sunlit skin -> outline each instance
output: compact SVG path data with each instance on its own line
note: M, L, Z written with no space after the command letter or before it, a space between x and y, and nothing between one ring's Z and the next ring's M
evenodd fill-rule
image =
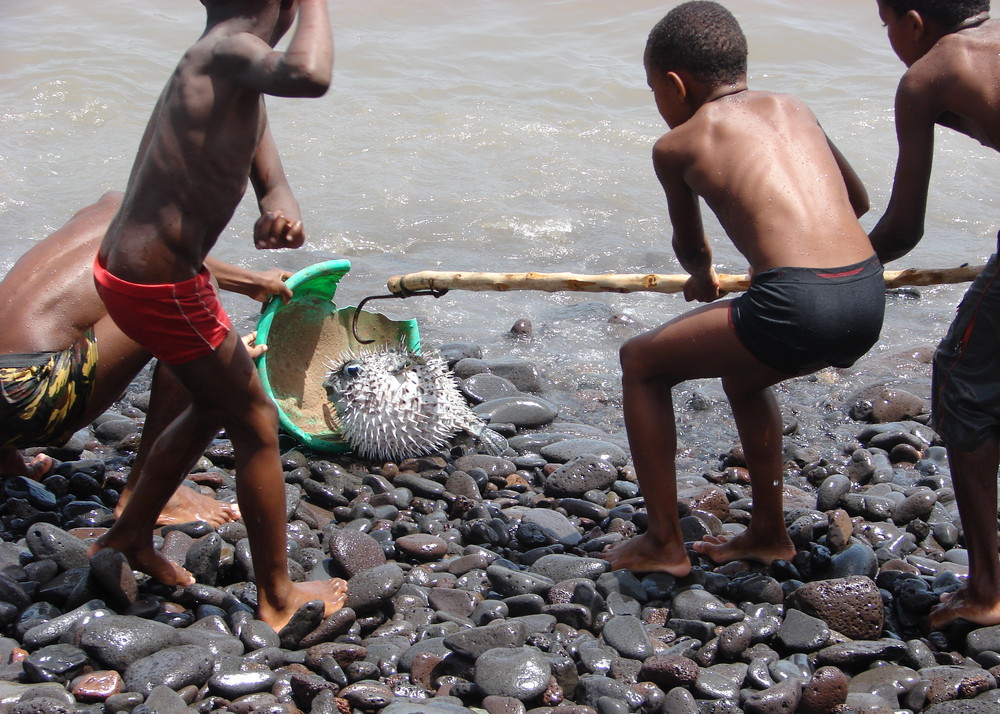
M754 273L781 266L821 268L849 265L872 258L873 250L857 219L868 209L867 195L861 182L805 105L792 96L749 90L744 76L729 84L707 85L689 72L652 67L648 50L643 59L657 109L671 130L656 142L653 152L654 170L666 194L673 231L672 244L681 266L691 275L684 288L685 299L709 303L625 343L620 352L623 375L624 414L632 457L648 514L648 528L644 534L609 546L601 555L615 568L686 576L692 568L683 540L677 511L676 464L677 438L671 391L674 386L691 379L719 377L729 400L750 471L754 502L751 526L735 537L706 539L693 544L693 549L718 563L744 559L764 563L793 557L796 551L785 529L782 506L782 419L771 386L792 376L765 365L742 344L730 322L728 301L715 302L722 296L700 214L700 199L704 199Z
M150 353L124 335L110 318L95 288L91 270L93 258L110 222L121 204L121 192L108 192L93 204L75 213L64 225L36 244L18 260L0 284L0 319L6 328L0 335L0 354L27 354L62 350L80 339L86 330L93 327L99 346L99 358L94 379L94 387L85 412L77 423L65 425L72 431L84 428L121 398L126 388L151 358ZM202 520L216 526L240 518L237 505L218 501L186 487L175 492L161 513L157 524L164 525ZM261 273L248 271L209 257L207 264L224 288L262 301L274 294L287 301L292 294L282 280L290 273L276 269ZM156 371L151 406L144 424L145 433L155 433L185 408L189 401L187 394L169 375ZM27 462L17 449L0 449L0 466L4 473L42 480L50 471L54 461L42 452ZM131 471L138 475L146 461L149 441L141 443ZM120 513L135 487L136 479L128 479L114 512ZM252 354L264 351L264 345L254 345L252 336L248 336ZM200 439L206 443L214 436L213 432Z
M913 10L900 14L884 3L876 3L892 49L908 68L899 83L895 101L895 117L899 152L891 196L885 212L871 233L872 242L883 262L898 259L913 249L922 238L933 155L935 125L952 128L995 150L1000 150L1000 62L1000 23L983 11L949 29ZM967 583L955 593L945 595L929 617L931 626L941 629L959 618L983 625L1000 624L1000 566L997 531L997 475L1000 458L1000 435L995 431L971 452L949 447L948 454L954 488L970 562Z
M162 92L142 139L120 210L111 223L98 252L98 263L117 279L137 284L175 284L194 278L252 182L261 212L252 236L259 249L298 248L306 241L298 206L290 191L267 119L264 96L317 97L327 92L332 76L333 43L326 0L205 0L207 21L204 33L184 54ZM258 617L278 631L301 606L320 599L328 616L344 605L347 583L339 579L293 583L288 574L284 481L278 448L277 408L266 393L246 347L231 329L213 350L184 362L159 361L191 396L191 403L163 428L149 445L149 457L132 495L111 529L92 546L91 552L110 547L125 554L131 565L170 585L189 585L192 577L153 548L153 531L158 516L203 447L198 436L223 427L234 448L237 498L247 530L258 592ZM283 52L273 48L294 22L296 28ZM159 335L141 334L138 339L153 342ZM149 326L135 326L137 334Z

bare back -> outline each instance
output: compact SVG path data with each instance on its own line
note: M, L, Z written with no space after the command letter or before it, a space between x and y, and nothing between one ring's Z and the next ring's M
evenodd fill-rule
M261 0L253 3L205 3L208 20L206 32L184 54L159 97L141 142L119 213L109 228L99 254L104 266L117 277L140 284L173 283L193 278L239 204L252 179L262 208L272 188L288 187L268 128L263 96L316 97L326 92L332 75L332 41L326 0ZM280 240L254 240L259 247L299 247L304 239L299 221L294 233L281 229ZM297 19L297 26L285 52L273 47Z
M703 104L691 118L662 137L653 153L659 177L678 174L693 194L704 198L735 245L757 272L780 266L833 267L857 263L873 255L871 245L859 222L846 181L855 182L863 196L859 181L834 148L807 106L789 95L744 90ZM676 203L668 190L672 219ZM684 221L674 220L675 231Z
M65 225L31 248L19 259L0 283L0 324L5 325L0 335L0 354L14 354L58 351L68 347L82 336L83 332L107 314L95 288L91 266L108 223L117 210L121 199L121 193L107 193L96 203L77 212Z
M141 283L176 282L193 277L234 212L246 191L252 158L262 130L262 103L260 93L233 81L214 57L214 46L223 38L209 31L185 53L160 96L144 134L129 181L122 209L108 230L108 236L100 250L104 264L119 277Z

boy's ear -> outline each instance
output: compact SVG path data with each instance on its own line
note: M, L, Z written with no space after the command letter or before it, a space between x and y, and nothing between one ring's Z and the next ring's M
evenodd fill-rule
M905 20L905 27L912 33L915 40L919 40L923 38L927 30L926 24L924 18L915 10L910 10L906 13Z
M677 99L683 103L686 99L689 93L689 89L683 77L675 72L671 71L666 73L667 84L676 92Z

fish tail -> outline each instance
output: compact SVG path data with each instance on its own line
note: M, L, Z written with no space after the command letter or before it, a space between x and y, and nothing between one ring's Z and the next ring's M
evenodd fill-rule
M495 431L489 428L484 423L471 430L477 439L487 453L493 456L500 456L506 451L509 445L507 439Z

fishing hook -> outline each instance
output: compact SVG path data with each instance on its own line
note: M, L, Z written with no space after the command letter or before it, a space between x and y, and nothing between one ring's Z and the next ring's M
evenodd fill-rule
M359 315L361 314L363 306L369 301L379 299L400 298L404 298L412 296L430 296L438 298L446 294L449 289L436 289L432 288L427 290L409 291L397 294L396 293L385 295L375 295L366 297L360 301L355 310L352 320L351 330L354 338L359 344L370 344L375 342L375 339L363 339L359 336L357 331Z

